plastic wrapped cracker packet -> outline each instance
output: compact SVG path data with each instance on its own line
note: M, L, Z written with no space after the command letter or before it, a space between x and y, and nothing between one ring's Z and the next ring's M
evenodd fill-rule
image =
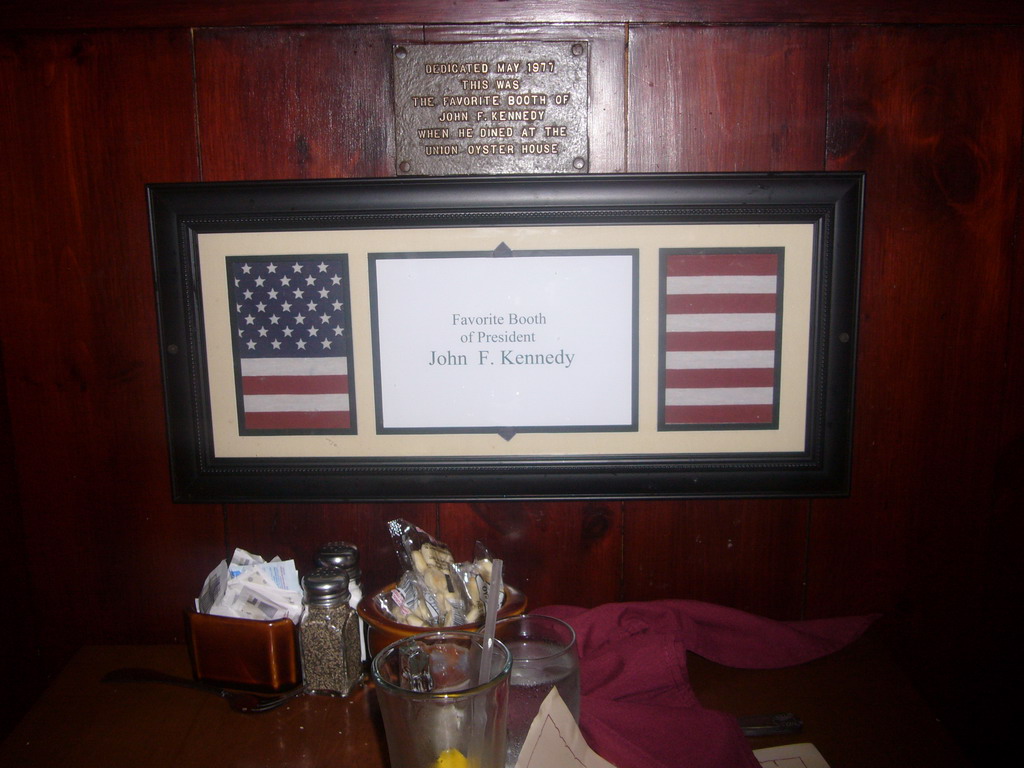
M429 626L452 626L465 623L467 597L464 584L453 569L455 562L448 547L435 539L426 532L404 520L399 519L389 522L389 528L400 562L405 569L402 579L415 578L420 587L419 594L406 583L402 590L404 597L411 603L413 597L422 598L430 615L426 620Z
M472 562L456 563L449 547L418 527L402 519L389 521L388 526L403 573L392 595L378 606L398 621L416 626L447 627L482 622L485 618L487 596L491 578L492 555L480 541L476 542ZM504 593L498 599L503 602Z
M454 565L453 570L463 584L467 599L465 615L465 623L475 623L485 620L487 596L490 582L491 566L491 556L486 547L478 541L475 545L474 561Z
M427 593L424 586L420 581L414 571L406 571L400 579L392 593L396 604L401 610L404 622L417 626L438 626L438 611L435 599Z

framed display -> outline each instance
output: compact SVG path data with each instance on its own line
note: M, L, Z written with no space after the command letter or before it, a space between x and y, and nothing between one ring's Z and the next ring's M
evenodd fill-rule
M150 185L148 189L173 490L178 501L312 501L841 495L848 492L863 189L860 173L694 175L503 176Z

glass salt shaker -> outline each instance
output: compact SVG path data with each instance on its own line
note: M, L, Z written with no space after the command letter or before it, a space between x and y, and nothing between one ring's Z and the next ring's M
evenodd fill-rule
M344 571L332 568L318 568L302 579L305 609L299 628L304 687L307 693L340 696L349 696L362 680L362 668L360 654L360 642L357 616L349 604L350 597L348 577Z
M351 608L356 609L363 596L362 588L361 571L359 565L359 551L356 545L341 541L326 543L318 550L315 560L316 567L327 567L340 569L348 575L350 597L349 604ZM368 665L369 657L366 639L367 629L361 617L359 621L360 651L361 661Z

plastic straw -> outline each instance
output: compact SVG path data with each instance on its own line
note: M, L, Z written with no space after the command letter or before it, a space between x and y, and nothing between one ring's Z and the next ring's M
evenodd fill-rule
M488 682L490 678L491 657L495 634L495 624L499 606L498 597L503 590L502 575L502 560L496 558L492 563L492 568L486 607L486 614L483 632L484 640L481 650L478 677L478 684L482 685ZM470 765L482 766L485 747L486 717L486 697L479 698L474 701L472 720L473 733L470 745Z

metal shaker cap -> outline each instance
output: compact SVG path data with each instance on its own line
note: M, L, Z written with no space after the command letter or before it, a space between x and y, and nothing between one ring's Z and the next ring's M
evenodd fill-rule
M355 545L341 541L327 543L318 550L315 561L318 567L329 567L344 570L348 575L351 581L358 581L361 575L359 567L359 554L358 549Z
M305 597L307 604L330 606L348 602L350 598L348 575L342 570L335 568L328 568L320 567L303 577L302 584Z

